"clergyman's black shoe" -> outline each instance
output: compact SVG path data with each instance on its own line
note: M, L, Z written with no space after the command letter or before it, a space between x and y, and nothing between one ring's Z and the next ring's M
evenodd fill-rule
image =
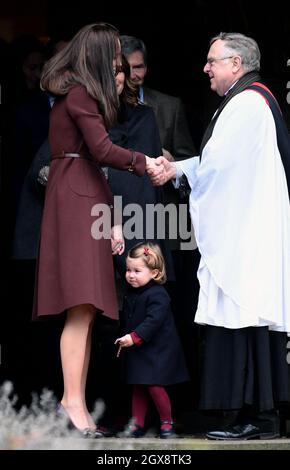
M220 430L212 431L205 434L208 439L221 440L238 440L261 439L273 439L279 437L279 432L275 428L271 422L267 422L267 423L259 425L249 424L239 424L231 425L227 426L224 430Z

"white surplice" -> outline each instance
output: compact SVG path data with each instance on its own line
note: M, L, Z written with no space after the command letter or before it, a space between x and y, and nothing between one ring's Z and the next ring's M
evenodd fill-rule
M275 124L271 110L262 96L251 90L245 90L231 99L219 116L211 137L204 148L201 163L195 158L176 163L177 171L185 174L191 187L190 204L190 212L201 257L198 273L200 292L195 322L228 328L240 328L252 326L268 326L272 330L290 332L290 209L286 178L277 143Z

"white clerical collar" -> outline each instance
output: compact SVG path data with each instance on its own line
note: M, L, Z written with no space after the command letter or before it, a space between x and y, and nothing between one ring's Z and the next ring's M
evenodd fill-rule
M237 79L225 93L224 95L225 97L232 88L233 88L238 81Z

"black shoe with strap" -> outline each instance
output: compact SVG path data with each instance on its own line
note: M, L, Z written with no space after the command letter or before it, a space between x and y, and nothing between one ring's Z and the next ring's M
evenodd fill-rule
M160 433L160 438L164 439L175 438L177 437L174 427L174 421L164 420L159 424L161 424ZM163 429L162 430L162 425L167 425L171 425L171 427Z

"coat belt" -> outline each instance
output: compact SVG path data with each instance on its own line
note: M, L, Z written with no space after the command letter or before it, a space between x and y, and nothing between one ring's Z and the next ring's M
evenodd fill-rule
M52 155L51 158L52 160L56 159L65 158L89 158L84 155L85 154L76 153L64 152L64 151L59 154Z

